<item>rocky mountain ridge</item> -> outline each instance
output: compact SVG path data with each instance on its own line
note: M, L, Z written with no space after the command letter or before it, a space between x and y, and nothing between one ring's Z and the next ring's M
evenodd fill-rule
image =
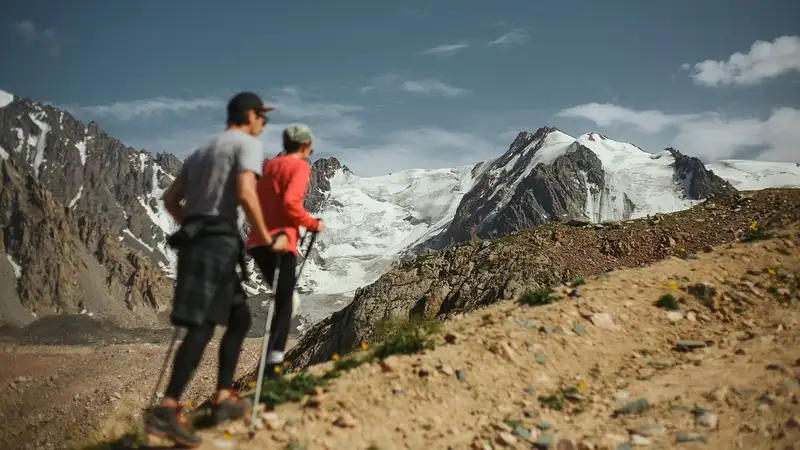
M441 249L470 239L473 235L484 239L504 236L509 233L555 220L565 222L572 220L599 222L607 220L623 220L639 216L648 211L669 212L689 206L692 202L736 191L732 185L709 170L698 158L687 156L670 147L661 153L652 154L632 145L613 141L598 133L590 133L575 139L552 127L543 127L532 133L520 132L505 154L494 160L486 162L472 189L464 196L448 229L429 244L432 248ZM646 180L651 178L661 182L660 191L653 189L652 195L636 197L637 190L648 189L636 180L627 180L636 177ZM671 196L675 199L659 205L661 196ZM665 158L671 159L665 168L661 161ZM639 167L633 167L632 160L639 159Z
M376 320L390 316L405 317L421 315L427 318L444 318L544 287L570 282L578 277L589 276L624 267L639 267L673 255L702 252L706 246L735 241L753 222L768 228L777 223L800 220L800 189L768 189L745 195L735 192L706 201L689 209L674 213L603 224L576 222L577 226L553 222L493 240L476 240L454 246L445 250L411 257L391 270L371 285L359 289L350 304L310 328L286 356L294 368L299 368L328 360L333 353L343 354L356 349L362 340L369 340Z

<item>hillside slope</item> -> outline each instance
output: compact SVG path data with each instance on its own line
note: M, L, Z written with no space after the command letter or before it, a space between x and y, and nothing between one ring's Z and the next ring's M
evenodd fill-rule
M311 327L287 356L295 368L327 360L334 353L345 353L356 349L361 341L370 339L375 321L387 316L407 317L411 314L421 314L428 318L443 318L518 295L528 290L570 281L576 277L594 275L614 269L642 266L679 253L681 248L689 252L700 252L704 247L733 241L754 221L768 225L787 218L800 221L800 189L767 190L742 195L738 193L710 200L684 211L634 220L602 224L575 223L575 225L551 223L491 241L474 241L442 251L411 258L382 276L373 284L358 290L353 301L341 310Z
M800 338L800 224L796 217L777 221L768 239L709 247L703 253L674 257L647 267L622 270L585 279L585 285L557 287L558 301L539 307L508 300L481 310L453 317L433 339L436 348L407 356L394 355L347 370L297 403L283 404L258 418L264 426L251 442L247 440L246 420L203 431L204 449L227 448L382 449L466 449L535 448L546 449L622 449L641 446L663 449L791 449L800 443ZM654 304L669 293L676 301L672 311ZM308 369L315 377L332 368L330 362ZM536 302L541 295L523 297Z

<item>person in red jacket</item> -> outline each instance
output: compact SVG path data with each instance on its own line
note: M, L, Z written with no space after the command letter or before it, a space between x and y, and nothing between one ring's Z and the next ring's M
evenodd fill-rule
M311 147L313 137L310 129L304 124L292 124L283 131L283 151L280 155L265 162L262 171L262 176L256 187L266 226L274 241L272 248L252 229L248 236L247 245L249 252L267 282L272 286L276 265L279 273L275 292L273 320L270 328L264 377L273 378L279 377L293 312L293 298L296 279L295 272L298 260L297 245L300 225L311 232L321 232L323 228L322 221L311 216L303 207L303 202L310 178L311 169L308 160L313 151Z

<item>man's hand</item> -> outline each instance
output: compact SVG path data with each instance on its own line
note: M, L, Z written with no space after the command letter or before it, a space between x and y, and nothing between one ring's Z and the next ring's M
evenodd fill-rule
M315 231L318 233L324 231L324 227L322 219L317 218L317 228Z

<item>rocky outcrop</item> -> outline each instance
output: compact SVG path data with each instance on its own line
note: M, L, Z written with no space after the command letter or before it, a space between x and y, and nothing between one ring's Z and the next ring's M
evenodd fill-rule
M115 234L111 234L107 228L92 222L92 226L83 228L93 230L91 242L97 236L97 252L90 251L77 233L79 227L72 212L67 208L31 173L10 160L0 160L0 175L3 181L0 194L0 228L3 232L3 244L7 257L17 265L16 291L21 305L31 316L23 317L16 313L5 323L24 324L38 317L54 314L90 314L108 318L124 325L155 324L158 312L163 311L170 300L171 282L144 257L121 244ZM141 312L135 307L145 303L149 307Z
M602 190L604 185L604 174L602 164L594 153L576 142L568 152L554 159L550 164L536 163L537 154L545 144L548 134L560 131L551 127L542 127L534 133L523 132L518 135L507 152L486 168L476 184L462 199L455 216L449 227L434 246L439 249L474 238L486 239L504 236L511 232L545 223L552 220L589 219L584 212L590 183L594 189Z
M765 228L784 225L800 218L800 189L758 191L751 197L743 197L736 193L707 201L690 209L671 214L604 225L590 224L581 227L553 222L531 229L513 233L500 239L471 242L408 259L391 270L374 283L357 291L351 304L311 327L287 356L293 367L301 367L328 360L334 352L341 354L354 350L362 340L370 341L374 323L387 316L406 317L413 315L442 319L538 288L573 281L578 277L596 275L624 267L639 267L671 256L705 251L710 246L735 241L753 220Z
M674 178L681 186L685 195L689 198L696 200L728 194L737 190L727 181L714 174L713 170L708 170L700 159L695 157L690 157L673 148L669 147L665 149L671 154L674 159Z
M311 175L309 184L304 202L304 206L306 210L312 213L316 213L321 212L331 188L330 184L330 180L339 169L349 173L349 168L341 164L339 160L333 157L321 158L313 162L311 166Z

